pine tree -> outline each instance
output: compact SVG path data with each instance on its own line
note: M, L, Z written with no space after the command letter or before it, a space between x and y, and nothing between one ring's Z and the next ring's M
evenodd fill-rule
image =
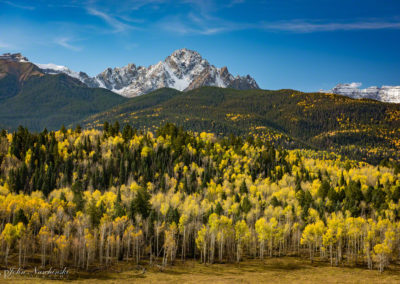
M248 193L248 191L247 186L245 181L243 179L243 183L242 181L240 188L240 193L243 195Z
M114 218L117 217L121 217L125 215L125 211L124 206L123 208L121 201L122 203L120 188L118 188L117 197L114 206Z

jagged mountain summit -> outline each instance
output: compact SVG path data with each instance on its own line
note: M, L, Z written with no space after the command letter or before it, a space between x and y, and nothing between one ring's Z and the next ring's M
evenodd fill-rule
M333 89L325 91L321 90L320 92L327 93L332 93L346 96L357 99L372 99L384 102L396 103L400 103L400 86L384 86L380 87L374 86L363 89L360 89L362 83L348 83L344 84L340 84L336 85Z
M234 76L228 71L227 67L218 68L212 65L197 52L185 48L175 51L163 61L149 67L137 66L133 63L123 67L108 68L101 73L94 77L89 77L85 72L75 72L66 67L53 64L35 64L47 74L55 74L64 73L70 76L78 79L90 87L99 87L111 90L126 97L135 97L164 87L173 88L182 91L188 91L203 86L213 86L226 88L245 89L260 89L255 80L250 76Z
M3 60L15 62L29 62L29 60L20 53L13 53L15 54L7 53L2 54L4 55L0 55L0 60Z

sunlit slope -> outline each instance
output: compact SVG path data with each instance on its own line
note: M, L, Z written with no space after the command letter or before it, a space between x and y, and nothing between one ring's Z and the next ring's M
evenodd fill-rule
M191 130L198 131L210 131L222 135L256 133L280 133L310 146L322 149L339 151L344 154L356 157L361 156L370 161L377 161L384 157L396 157L400 146L400 105L384 103L371 100L356 100L343 96L318 93L304 93L292 90L280 90L276 91L260 90L249 90L243 91L210 87L205 87L186 92L180 92L169 89L162 89L152 93L131 99L127 102L104 112L99 113L85 120L83 124L88 127L101 126L104 121L118 121L122 124L129 123L138 128L153 128L167 122L172 122Z

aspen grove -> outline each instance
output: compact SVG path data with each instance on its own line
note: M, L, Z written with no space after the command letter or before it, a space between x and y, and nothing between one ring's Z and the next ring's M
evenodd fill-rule
M32 133L22 127L12 134L2 130L0 137L0 232L1 258L6 266L11 259L22 266L38 261L43 266L62 267L66 265L88 270L98 267L106 267L119 262L145 263L166 266L177 260L195 259L206 264L242 261L249 258L261 259L291 255L326 261L332 265L364 265L366 269L377 269L381 271L400 257L400 175L398 166L390 160L378 166L347 159L336 154L309 150L286 150L260 137L217 137L211 133L197 133L187 132L171 124L159 128L155 133L138 131L127 125L121 131L118 123L113 124L105 123L102 130L65 129Z

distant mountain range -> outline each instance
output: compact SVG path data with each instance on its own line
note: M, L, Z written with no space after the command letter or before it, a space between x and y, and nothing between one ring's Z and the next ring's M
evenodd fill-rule
M192 90L199 87L206 86L226 87L238 89L260 89L255 80L250 76L234 76L228 71L227 67L218 68L212 65L197 52L183 48L175 51L163 61L157 63L148 67L138 66L132 63L122 67L108 68L101 73L94 77L90 77L86 73L73 71L66 67L53 64L35 64L47 74L55 74L64 73L70 76L78 79L89 87L99 87L108 89L126 97L135 97L165 87L176 89L182 91Z
M380 87L374 86L363 89L360 89L362 83L348 83L346 84L340 84L336 85L333 89L325 91L323 89L319 92L328 93L332 93L346 96L357 99L372 99L384 102L400 103L400 86L384 86Z
M184 48L175 51L163 61L157 63L148 67L138 66L132 63L122 67L108 68L94 77L90 77L87 73L72 71L68 67L51 63L47 64L43 64L31 63L38 67L42 73L52 75L61 74L65 74L80 81L90 88L104 88L128 98L145 94L161 88L170 88L182 91L187 91L206 86L211 86L243 90L254 89L259 89L259 85L250 75L234 77L229 71L227 67L218 68L212 65L197 52ZM344 84L339 84L330 90L319 90L323 93L330 93L347 96L356 99L371 99L385 102L400 103L400 86L386 86L378 87L374 86L364 89L360 89L361 83L348 83ZM19 53L13 54L8 53L0 56L0 60L4 60L18 62L28 62L30 61Z

